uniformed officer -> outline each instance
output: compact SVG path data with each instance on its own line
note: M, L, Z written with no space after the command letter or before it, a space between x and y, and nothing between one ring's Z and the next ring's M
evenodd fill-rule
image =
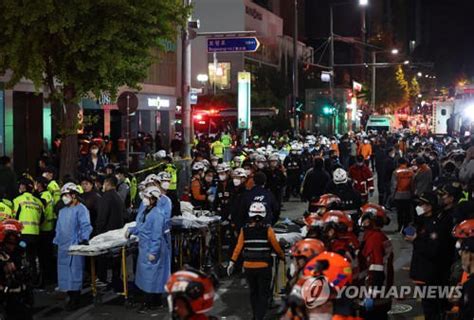
M55 171L57 171L52 167L51 166L46 168L42 174L43 177L47 179L48 183L47 185L47 189L51 194L53 196L54 204L55 205L58 203L61 197L60 187L58 183L54 180Z

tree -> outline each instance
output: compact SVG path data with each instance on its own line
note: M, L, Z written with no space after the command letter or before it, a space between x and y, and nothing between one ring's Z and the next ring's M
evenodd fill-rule
M47 88L55 119L63 136L61 151L61 164L60 175L75 171L77 160L77 144L78 100L87 95L98 95L105 93L114 97L119 87L124 86L139 89L139 84L146 76L148 67L153 61L152 49L160 47L164 40L176 40L177 27L184 21L188 11L179 0L69 0L65 1L49 0L31 0L27 1L1 0L0 5L0 73L12 70L12 77L7 85L11 87L24 77L33 81L37 89Z

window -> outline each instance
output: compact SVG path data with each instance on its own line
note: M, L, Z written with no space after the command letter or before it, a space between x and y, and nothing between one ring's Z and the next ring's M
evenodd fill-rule
M444 116L446 116L447 112L446 113L446 109L442 109L441 111L441 115Z
M211 86L212 87L216 86L217 89L226 90L231 88L231 63L227 62L220 62L215 65L214 63L209 63L208 66L209 81Z

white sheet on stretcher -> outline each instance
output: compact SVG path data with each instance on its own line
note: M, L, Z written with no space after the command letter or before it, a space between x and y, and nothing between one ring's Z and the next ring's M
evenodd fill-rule
M284 240L291 245L292 245L298 241L303 239L303 237L301 233L297 232L291 232L289 233L275 233L275 235L278 241L283 240Z
M221 217L219 216L202 216L198 217L186 211L184 211L181 216L174 216L171 220L172 227L177 227L185 229L198 228L207 227L209 224L220 221Z
M134 242L138 240L134 235L129 239L125 239L125 234L127 229L136 225L136 222L132 222L127 224L123 228L110 231L96 236L89 241L89 245L74 245L69 247L69 252L101 252L106 251L110 249L123 246L129 243Z

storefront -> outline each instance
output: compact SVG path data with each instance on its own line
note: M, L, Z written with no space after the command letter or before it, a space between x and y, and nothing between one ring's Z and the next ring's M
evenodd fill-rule
M137 136L138 132L149 133L154 137L157 131L160 131L162 140L165 146L169 146L170 139L173 136L176 105L176 97L167 95L160 95L154 94L140 93L137 94L139 102L138 109L131 117L130 122L131 133L132 137Z

